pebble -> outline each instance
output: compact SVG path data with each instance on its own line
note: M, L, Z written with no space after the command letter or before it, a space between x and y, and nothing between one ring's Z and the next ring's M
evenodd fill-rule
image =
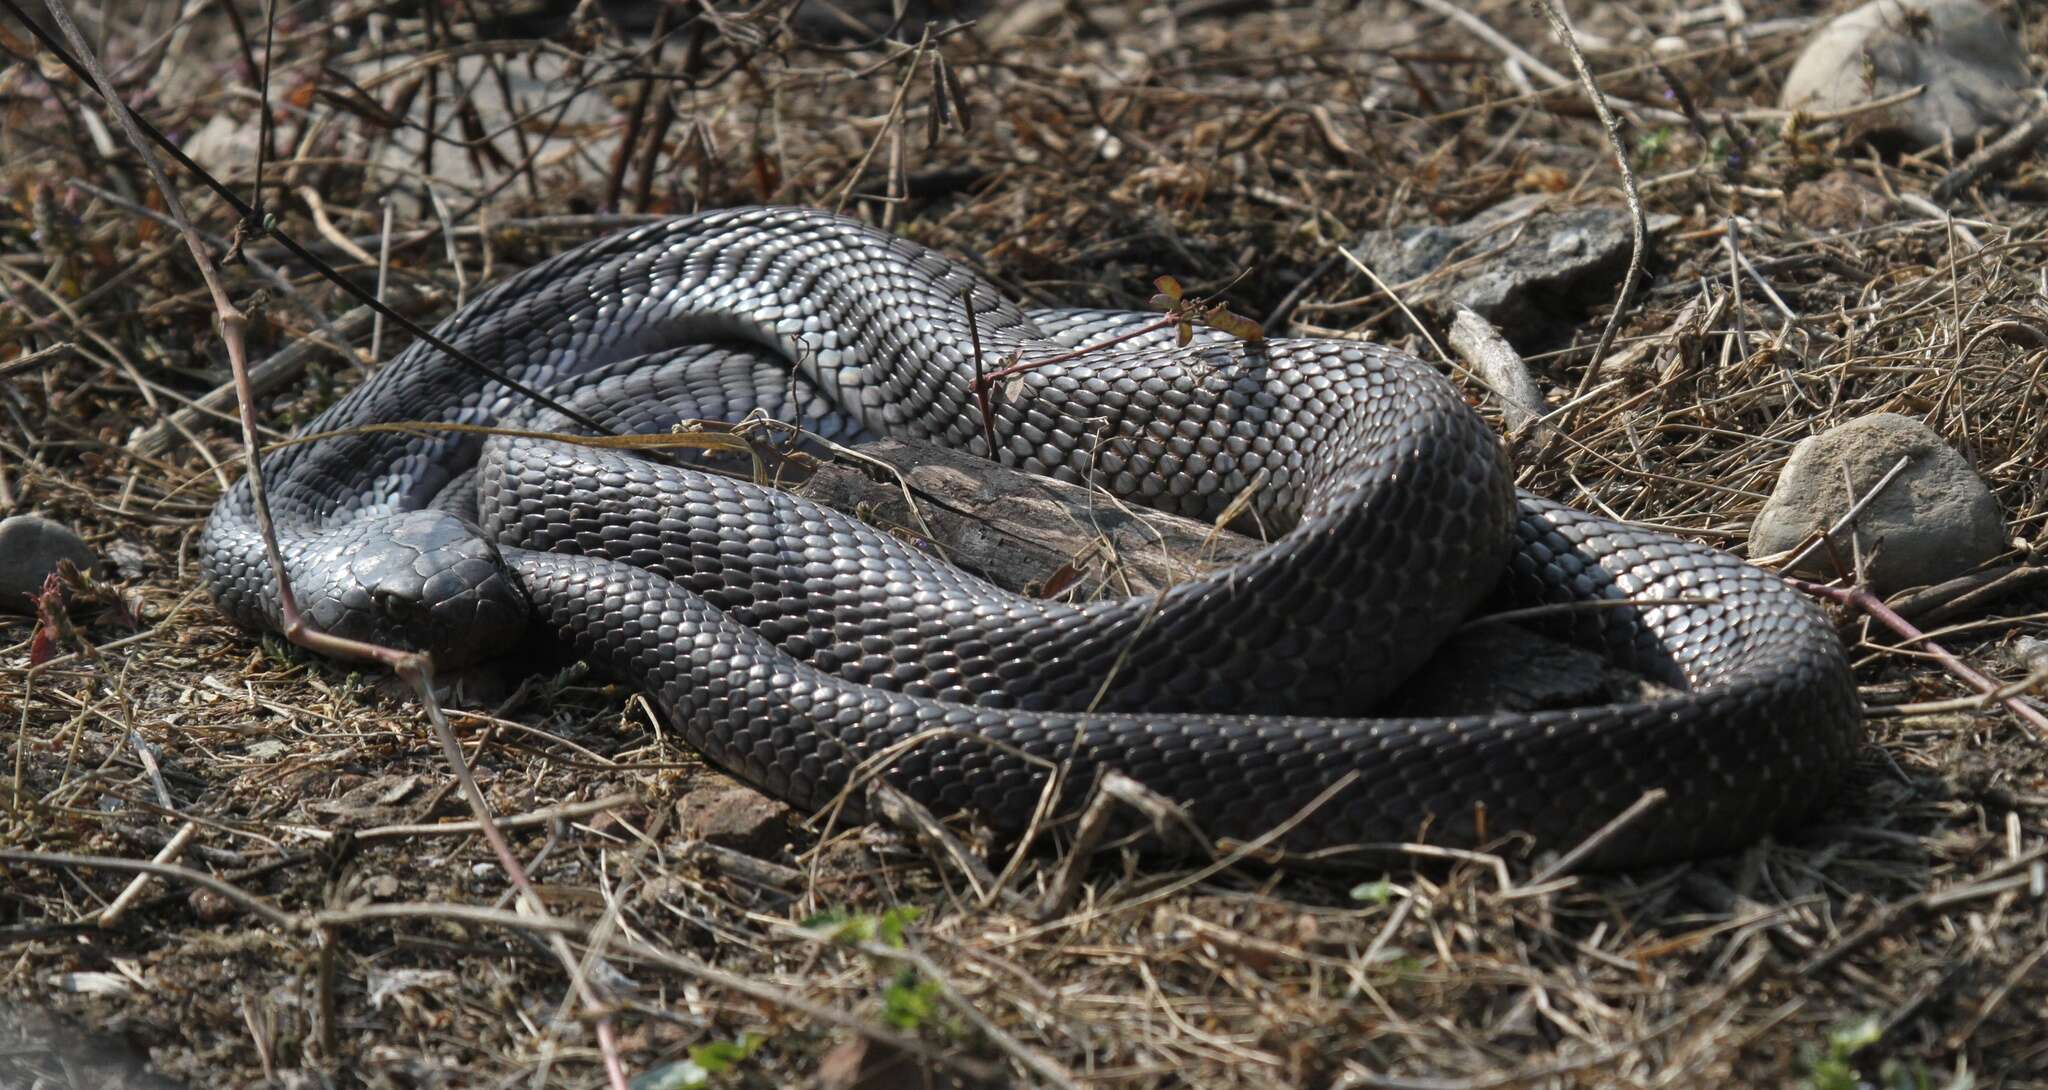
M1965 573L2005 551L2006 538L1998 504L1966 459L1920 420L1886 412L1854 419L1798 443L1752 529L1748 553L1757 558L1800 548L1809 536L1836 523L1854 502L1844 483L1844 465L1856 498L1864 497L1904 457L1908 464L1856 518L1856 537L1864 551L1870 588L1880 594L1936 583ZM1846 566L1853 554L1847 529L1834 536L1834 555L1825 547L1813 550L1791 574L1824 579L1837 578L1836 554Z
M1874 179L1852 170L1838 169L1799 185L1786 198L1785 211L1799 227L1815 233L1843 232L1876 226L1892 219L1892 202Z
M783 854L793 834L797 818L792 808L757 791L739 784L708 781L684 794L677 804L682 831L712 844L758 858L771 859Z
M2019 665L2029 672L2048 672L2048 640L2023 636L2018 639L2015 649L2015 656Z
M1901 137L1917 147L1933 146L1950 137L1959 145L1967 145L1982 131L2014 116L2031 81L2020 39L1995 12L1975 0L1873 0L1824 24L1812 37L1783 84L1779 102L1784 108L1820 112L1844 109L1925 85L1924 93L1884 109L1859 116L1852 124L1868 133Z
M34 616L32 597L40 592L49 574L55 570L60 561L68 559L81 571L89 571L95 562L95 555L78 534L61 524L37 515L15 515L0 521L0 612Z

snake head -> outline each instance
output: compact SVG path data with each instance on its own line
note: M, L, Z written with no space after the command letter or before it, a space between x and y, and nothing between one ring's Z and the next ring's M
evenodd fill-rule
M474 525L442 511L426 510L359 518L325 532L294 572L294 587L308 617L321 630L343 637L429 654L438 670L458 668L510 651L527 627L530 608L525 595L505 568L495 545Z

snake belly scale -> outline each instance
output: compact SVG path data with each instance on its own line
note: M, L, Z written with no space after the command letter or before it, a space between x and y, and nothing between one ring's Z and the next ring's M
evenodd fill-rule
M276 450L263 462L284 559L310 618L329 631L429 651L443 665L486 656L538 623L648 691L671 723L712 760L800 808L824 805L864 761L898 745L884 778L944 814L967 808L1001 832L1024 829L1056 764L1071 800L1113 768L1182 803L1212 835L1260 835L1341 784L1282 841L1299 850L1417 838L1470 847L1481 834L1527 833L1543 846L1568 847L1656 787L1668 798L1603 845L1599 862L1621 864L1721 852L1804 816L1836 790L1860 737L1860 713L1839 641L1822 615L1781 581L1724 553L1517 494L1496 440L1448 382L1417 359L1369 344L1282 338L1249 345L1208 334L1183 347L1170 332L1140 336L1017 376L994 402L997 461L1105 489L1124 501L1210 519L1248 496L1244 518L1275 536L1260 554L1157 596L1074 605L1009 595L849 516L731 477L556 442L463 434L349 433ZM907 434L990 454L972 392L974 337L986 360L1043 359L1158 316L1019 309L959 261L845 218L797 208L705 212L588 243L505 281L445 320L438 334L515 378L621 427L758 410L840 435ZM1638 703L1433 720L1365 714L1475 608L1606 602L1610 608L1562 609L1552 630L1681 691ZM558 425L489 378L416 344L306 426L309 433L389 420ZM200 542L203 577L223 612L248 628L279 628L276 595L243 481L222 498Z

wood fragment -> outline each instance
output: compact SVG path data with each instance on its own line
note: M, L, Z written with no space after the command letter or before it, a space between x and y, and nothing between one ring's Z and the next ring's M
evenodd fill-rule
M1939 625L1978 612L2007 597L2048 583L2048 566L2036 564L2005 564L1970 573L1939 584L1903 591L1887 602L1901 616L1919 625Z
M857 515L876 525L936 543L948 560L1016 591L1043 587L1064 569L1073 571L1077 583L1070 593L1079 599L1153 593L1255 553L1262 545L1253 539L1186 518L1121 505L1090 489L999 466L970 454L912 440L886 439L859 449L866 466L842 461L826 462L791 492Z
M2048 135L2048 99L2036 94L2031 107L2021 121L2002 136L1966 159L1938 180L1929 190L1930 197L1937 201L1948 201L1992 173L2002 170L2021 159Z
M112 928L119 924L135 901L152 881L152 875L146 872L136 875L111 904L98 914L95 922L102 928ZM187 821L151 861L157 864L171 864L178 860L197 832L199 826Z
M1545 410L1545 400L1520 355L1491 322L1465 306L1458 305L1448 336L1448 344L1470 368L1484 379L1487 390L1501 401L1503 418L1511 443L1520 439L1536 426Z

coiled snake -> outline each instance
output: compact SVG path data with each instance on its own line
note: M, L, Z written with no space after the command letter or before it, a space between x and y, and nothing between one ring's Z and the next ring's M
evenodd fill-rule
M1778 579L1723 553L1516 494L1497 441L1447 382L1415 358L1366 344L1290 339L1245 343L1208 335L1183 348L1169 332L1138 337L1013 378L993 404L998 461L1108 490L1123 500L1211 519L1248 494L1248 520L1280 536L1248 561L1156 596L1073 605L1008 595L848 516L729 477L541 440L454 434L349 434L277 450L263 463L288 570L314 621L330 631L429 650L445 665L501 650L535 620L648 691L676 728L718 765L802 808L831 800L863 760L885 755L887 780L943 814L969 808L1001 832L1025 828L1056 765L1070 801L1109 768L1180 801L1211 834L1252 838L1319 802L1282 840L1294 848L1414 840L1469 846L1479 837L1521 832L1566 848L1656 787L1669 797L1604 844L1599 861L1615 865L1724 851L1804 815L1834 790L1859 738L1859 710L1838 640L1820 613ZM903 434L988 452L972 389L975 336L985 360L1046 358L1158 316L1021 310L957 261L847 219L804 209L710 211L596 241L536 266L484 294L443 323L441 336L580 410L638 428L759 410L833 432ZM1489 595L1498 607L1607 600L1610 607L1560 611L1562 633L1682 692L1639 703L1443 719L1359 719ZM378 421L554 424L492 380L416 344L306 427L318 432ZM244 481L220 500L199 548L205 583L238 624L276 630L279 614Z

